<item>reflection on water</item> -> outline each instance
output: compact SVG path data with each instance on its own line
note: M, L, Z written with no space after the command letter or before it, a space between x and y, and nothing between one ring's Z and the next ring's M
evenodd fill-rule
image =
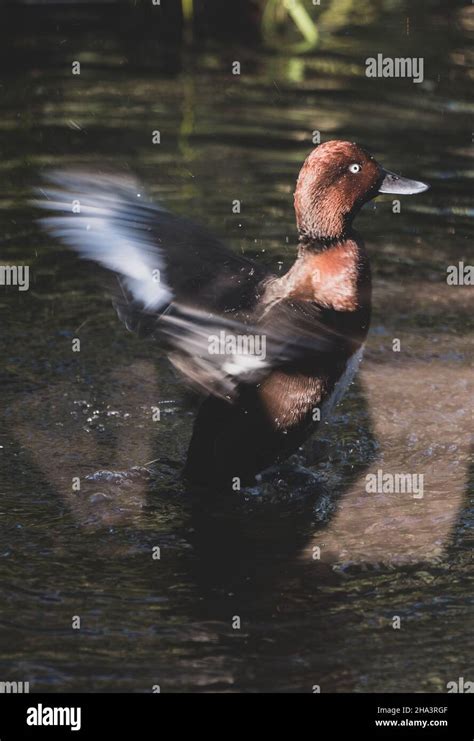
M0 369L3 393L1 441L2 486L0 660L2 678L30 681L32 690L149 690L157 682L165 690L310 690L315 683L324 691L446 691L446 682L469 674L467 596L470 592L468 491L472 490L472 454L468 443L472 419L472 287L446 285L446 266L468 259L472 234L470 188L473 170L469 96L472 13L461 4L443 12L435 1L424 10L362 2L370 20L345 16L333 3L334 22L321 23L317 50L306 57L202 40L193 48L154 42L128 43L111 22L96 33L63 25L24 37L10 52L12 72L4 78L0 103L3 147L0 187L2 263L30 264L30 292L2 289L0 307L5 346ZM137 173L155 199L212 227L239 249L284 271L295 254L292 196L296 174L317 129L325 138L350 138L365 144L384 165L433 184L422 200L403 200L397 215L386 197L367 207L357 222L372 256L375 288L373 327L359 377L329 426L301 452L299 461L319 474L311 495L299 496L298 479L285 479L264 494L203 498L186 491L179 477L197 404L154 346L125 333L90 267L38 232L26 201L42 167L67 165L108 166ZM384 54L425 57L425 83L364 78L364 60L379 51L382 37ZM424 496L365 493L366 474L380 471L424 474ZM82 59L81 77L70 76L70 59ZM242 74L237 80L230 72L232 59L242 60ZM152 130L161 130L161 146L152 146ZM161 406L160 423L152 421L151 406ZM242 200L242 214L232 215L233 199ZM72 338L81 338L81 353L71 353ZM72 616L81 615L81 631L71 630ZM232 629L233 617L240 616L241 630ZM394 615L402 619L399 631L392 628ZM392 352L394 337L400 340L400 352Z

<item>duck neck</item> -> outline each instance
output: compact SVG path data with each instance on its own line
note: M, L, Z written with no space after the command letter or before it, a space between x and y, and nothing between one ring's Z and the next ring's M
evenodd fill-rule
M298 256L301 257L306 253L318 253L344 244L357 238L356 237L351 229L332 236L313 235L303 232L299 232L298 237Z
M343 203L334 203L334 198L328 193L321 189L314 189L304 184L298 186L294 195L294 204L298 233L301 244L313 245L313 249L324 249L328 246L341 242L349 236L351 232L355 209L345 207Z

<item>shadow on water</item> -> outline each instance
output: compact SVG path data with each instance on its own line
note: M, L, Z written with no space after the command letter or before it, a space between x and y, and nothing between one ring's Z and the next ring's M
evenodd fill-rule
M301 577L300 556L311 540L326 529L346 488L360 476L374 446L369 430L360 425L358 433L366 452L357 465L353 458L337 489L328 481L310 487L305 479L299 491L288 478L262 492L223 494L217 491L197 494L179 483L177 474L183 462L172 458L155 463L147 470L103 471L83 477L80 491L70 489L78 465L89 467L88 455L98 454L93 445L81 450L77 432L62 429L55 436L51 422L32 411L30 398L26 399L23 420L20 404L9 414L12 427L6 437L20 441L11 452L22 458L21 466L10 470L11 483L33 494L27 505L38 517L37 527L28 527L28 542L12 546L17 558L27 549L45 555L51 549L60 563L67 552L73 601L81 594L80 582L93 578L96 590L105 589L108 600L113 599L109 579L115 580L118 563L125 561L149 607L169 590L191 592L197 596L191 611L180 616L180 599L173 600L174 619L184 621L179 630L181 640L222 642L237 663L230 687L244 688L252 670L261 635L267 632L278 615L281 596ZM61 603L59 595L51 585L55 582L54 565L37 562L35 568L35 585L32 594L42 602ZM188 672L183 676L170 666L171 686L227 686L222 674ZM33 644L46 636L31 615L16 612L3 625L13 631L32 631ZM143 562L137 563L136 553L149 555L158 544L161 551L160 563L167 563L166 587ZM330 567L320 563L313 550L308 565L318 586L335 581ZM36 388L34 396L38 411L63 404L63 387L44 395ZM119 585L126 603L133 602L133 591L127 592L127 575ZM236 616L243 622L240 631L244 645L230 627ZM68 629L57 626L51 631L67 644ZM326 610L323 598L311 619ZM81 553L80 567L73 566L76 549ZM93 548L88 559L83 559L88 542ZM21 519L21 507L10 516ZM117 460L122 460L120 440L118 444ZM110 574L106 564L116 564ZM68 685L67 672L60 679ZM129 401L136 409L138 398ZM190 429L191 417L183 422ZM367 415L363 399L358 400ZM249 665L242 659L248 653ZM290 620L299 620L296 612ZM161 445L155 451L163 454Z

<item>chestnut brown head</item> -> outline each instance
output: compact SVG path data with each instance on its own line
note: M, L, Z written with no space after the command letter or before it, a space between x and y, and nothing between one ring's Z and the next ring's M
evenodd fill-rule
M356 144L351 142L334 140L322 144L312 151L305 161L300 171L294 196L296 217L299 234L303 241L327 242L342 240L350 229L353 219L363 204L381 193L406 194L420 193L430 187L421 182L407 179L385 170L368 152Z

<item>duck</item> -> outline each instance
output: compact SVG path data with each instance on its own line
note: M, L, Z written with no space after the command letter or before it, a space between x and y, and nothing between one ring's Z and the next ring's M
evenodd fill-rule
M351 141L331 140L320 144L310 152L299 171L294 196L297 237L295 260L286 273L278 274L272 267L231 250L203 227L151 201L132 177L72 170L47 172L38 205L50 212L40 220L44 228L83 258L99 265L115 277L112 301L118 316L128 330L160 343L180 376L203 397L195 419L182 476L192 486L233 489L254 485L265 471L289 458L325 422L353 379L361 360L371 318L371 264L361 236L353 229L353 221L364 204L382 194L412 195L428 190L428 184L386 171L366 149Z

